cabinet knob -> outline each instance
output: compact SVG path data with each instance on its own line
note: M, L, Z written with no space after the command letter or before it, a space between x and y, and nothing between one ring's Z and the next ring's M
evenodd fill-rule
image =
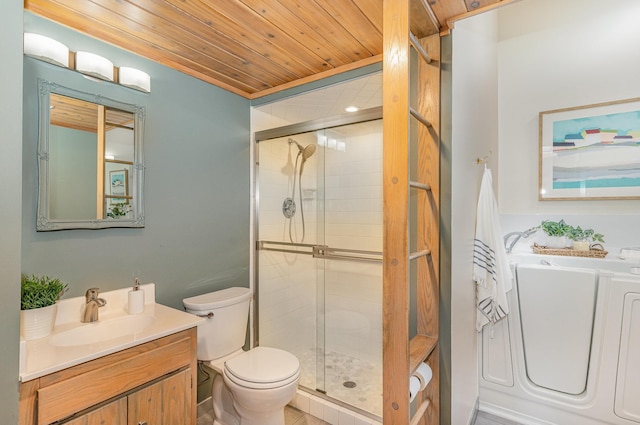
M140 421L139 420L138 425L148 425L147 422L148 421Z

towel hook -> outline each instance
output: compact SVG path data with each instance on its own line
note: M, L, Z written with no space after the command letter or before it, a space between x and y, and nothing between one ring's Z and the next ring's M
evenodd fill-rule
M487 163L492 153L491 149L486 156L480 158L479 156L476 160L477 165L478 164L485 164L485 168Z

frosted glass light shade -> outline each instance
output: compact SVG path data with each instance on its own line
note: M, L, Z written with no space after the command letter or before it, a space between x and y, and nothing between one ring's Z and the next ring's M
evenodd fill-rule
M105 58L92 53L80 51L76 53L75 69L80 72L97 78L110 81L114 81L114 66L112 62Z
M150 78L149 74L134 68L128 67L119 67L119 84L135 89L150 93Z
M24 33L24 54L59 66L68 67L69 65L69 49L63 44L51 38L37 34L31 33Z

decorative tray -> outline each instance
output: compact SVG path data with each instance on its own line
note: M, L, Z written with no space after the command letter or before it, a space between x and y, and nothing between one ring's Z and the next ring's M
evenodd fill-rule
M533 252L537 254L555 255L566 256L584 257L597 258L603 258L609 253L600 244L596 244L592 245L590 250L586 251L575 250L570 248L548 248L544 246L541 246L536 243L532 245Z

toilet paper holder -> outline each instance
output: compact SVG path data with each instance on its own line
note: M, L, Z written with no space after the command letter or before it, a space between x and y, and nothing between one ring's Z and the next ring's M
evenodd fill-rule
M417 394L425 389L431 380L433 375L431 368L426 363L422 362L418 367L409 380L409 389L410 403L416 398Z

